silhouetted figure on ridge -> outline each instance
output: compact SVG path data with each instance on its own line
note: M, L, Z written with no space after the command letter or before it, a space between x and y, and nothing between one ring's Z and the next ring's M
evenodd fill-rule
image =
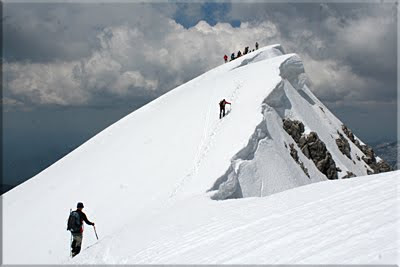
M232 104L228 102L224 99L219 102L220 112L219 117L220 119L225 116L225 105L227 104L231 105Z

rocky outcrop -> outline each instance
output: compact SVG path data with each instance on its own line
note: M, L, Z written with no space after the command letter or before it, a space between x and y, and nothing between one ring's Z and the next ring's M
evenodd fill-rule
M294 148L294 144L290 144L290 154L295 161L298 162L299 160L298 154L296 149Z
M383 160L380 160L380 161L374 164L372 168L374 169L375 173L377 173L393 171L393 169L388 163Z
M294 144L292 144L294 143L290 144L290 154L297 164L299 164L299 165L303 171L306 175L306 176L310 178L308 171L308 169L304 166L303 162L299 159L297 150L294 148Z
M352 159L351 156L351 150L350 145L347 139L338 131L337 132L339 136L340 137L335 140L338 147L340 151L350 159Z
M360 158L374 171L367 170L367 173L370 174L392 171L393 169L390 165L383 160L381 160L377 161L376 156L372 148L369 146L365 144L361 144L359 140L357 140L352 132L347 126L343 125L342 124L342 129L343 131L346 135L364 154L365 155Z
M348 130L348 127L343 124L342 127L342 129L345 134L352 142L356 144L356 140L359 143L358 144L360 143L355 138L353 134L349 128Z
M283 122L283 127L286 132L293 138L296 143L299 143L299 140L304 132L304 125L302 122L298 121L293 121L289 119L284 119Z
M342 177L342 179L355 177L357 176L353 173L349 171L348 170L346 175Z
M327 149L326 146L314 131L307 135L303 134L304 132L304 124L299 121L287 119L283 119L283 127L288 134L293 138L298 145L305 156L313 161L318 170L325 174L328 179L338 179L336 165L331 155Z
M304 151L306 156L309 155L309 158L313 160L314 163L319 170L326 175L328 179L338 179L337 171L336 169L336 165L331 155L327 150L325 144L320 140L316 132L312 132L308 135L303 137L303 139L299 142L304 144L302 147L302 151Z

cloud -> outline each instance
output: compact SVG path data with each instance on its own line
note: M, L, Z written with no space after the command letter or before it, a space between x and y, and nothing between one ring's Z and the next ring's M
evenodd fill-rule
M257 41L262 45L281 43L287 52L296 52L303 58L306 70L313 84L312 89L324 102L347 102L390 101L396 96L397 47L396 20L392 5L290 4L247 4L235 3L223 6L217 13L221 22L212 25L200 19L208 9L201 4L153 4L123 4L89 5L81 4L12 6L8 13L12 15L5 26L6 41L5 50L4 76L6 81L4 91L7 97L25 105L89 105L104 104L104 97L114 102L143 96L153 98L202 73L222 63L222 56L253 45ZM234 27L228 22L241 20L240 27Z
M25 106L22 102L15 99L7 98L8 97L3 97L2 100L2 107L3 111L7 112L9 111L18 110L29 111L30 109Z
M31 63L7 63L3 64L4 78L4 94L10 98L14 98L19 102L27 105L32 104L48 104L67 105L71 103L81 104L86 103L88 99L88 95L85 91L80 89L80 81L75 77L74 70L76 63L72 62L58 62L53 64Z
M378 8L376 12L369 16L365 16L343 20L336 17L329 17L324 21L323 26L335 37L333 42L330 46L332 52L340 59L346 60L360 68L365 65L366 69L359 70L371 70L370 65L374 69L386 72L395 73L396 62L392 57L397 54L397 26L396 17L392 14L391 10L383 9ZM374 60L373 64L364 64L369 58Z
M318 95L321 100L325 102L343 102L366 101L365 96L369 88L380 88L381 86L380 82L370 78L362 77L353 72L351 66L339 63L333 60L315 60L306 56L304 61L306 72L310 78L312 87L318 89Z
M177 86L222 63L224 54L229 54L261 40L265 40L274 37L278 34L277 28L273 23L266 21L258 24L250 23L242 23L240 27L233 27L228 23L218 23L213 26L204 21L199 21L194 27L186 28L167 17L158 16L159 22L151 22L158 26L156 35L147 25L120 25L106 27L96 34L97 43L93 46L88 56L77 59L66 59L40 63L29 61L4 62L5 91L8 97L15 99L27 105L59 105L66 106L93 105L106 94L110 99L143 96L150 96L155 97Z
M108 28L102 33L98 37L101 44L101 49L93 51L91 56L80 60L61 62L61 61L45 63L17 62L3 64L4 71L6 95L18 99L19 103L44 105L49 104L61 105L62 106L91 104L97 94L108 94L116 96L125 96L130 94L136 87L140 90L155 90L159 81L151 79L146 79L140 71L129 70L133 65L128 63L135 58L130 57L129 50L133 48L131 42L137 35L135 32L125 27L112 29Z
M287 52L297 53L303 58L307 73L313 83L312 89L318 97L327 102L344 101L355 104L362 101L391 102L396 96L397 54L397 8L394 3L382 4L373 3L337 4L315 4L309 3L295 4L259 4L245 5L241 3L233 5L227 17L230 19L249 20L253 22L268 20L277 27L278 34L266 41L281 43Z
M351 17L345 18L342 16L329 16L323 21L322 28L327 30L331 37L325 40L326 51L328 56L322 57L314 56L305 61L310 65L315 65L310 74L314 76L315 81L320 84L315 89L318 93L323 92L325 100L332 102L340 96L346 95L346 102L391 102L396 98L397 52L397 32L396 19L389 6L381 5L383 6L377 6L367 15L365 15L365 8L360 10L356 9ZM330 87L329 84L338 84L342 88L338 94L325 95L324 88ZM326 68L326 72L333 74L330 79L325 76L325 81L321 82L323 75L317 75L322 68Z

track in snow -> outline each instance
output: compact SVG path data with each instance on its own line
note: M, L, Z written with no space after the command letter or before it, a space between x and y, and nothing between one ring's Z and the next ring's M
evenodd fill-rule
M204 128L204 132L202 140L200 142L199 146L192 169L183 178L177 185L171 193L169 197L170 198L174 197L184 186L197 172L202 162L207 155L208 151L212 148L213 144L214 137L218 134L220 128L224 121L227 117L232 111L232 107L229 108L224 118L216 120L211 120L212 110L220 110L215 107L215 103L211 100L215 98L214 97L215 90L213 90L213 93L210 98L209 105L207 111L207 115ZM227 99L233 103L236 99L238 93L242 87L242 83L239 81L230 95ZM211 121L212 123L211 131L209 135L208 130L210 127Z

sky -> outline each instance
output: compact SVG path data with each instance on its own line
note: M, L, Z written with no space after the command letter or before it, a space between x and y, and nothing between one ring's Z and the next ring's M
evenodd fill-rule
M3 111L3 182L15 185L33 176L117 120L177 86L223 63L223 55L242 50L246 46L253 48L256 41L262 46L280 43L287 53L296 53L303 59L310 86L315 95L341 120L351 128L364 142L397 141L397 2L380 2L373 3L311 3L221 2L107 3L7 3L3 5L2 23Z

